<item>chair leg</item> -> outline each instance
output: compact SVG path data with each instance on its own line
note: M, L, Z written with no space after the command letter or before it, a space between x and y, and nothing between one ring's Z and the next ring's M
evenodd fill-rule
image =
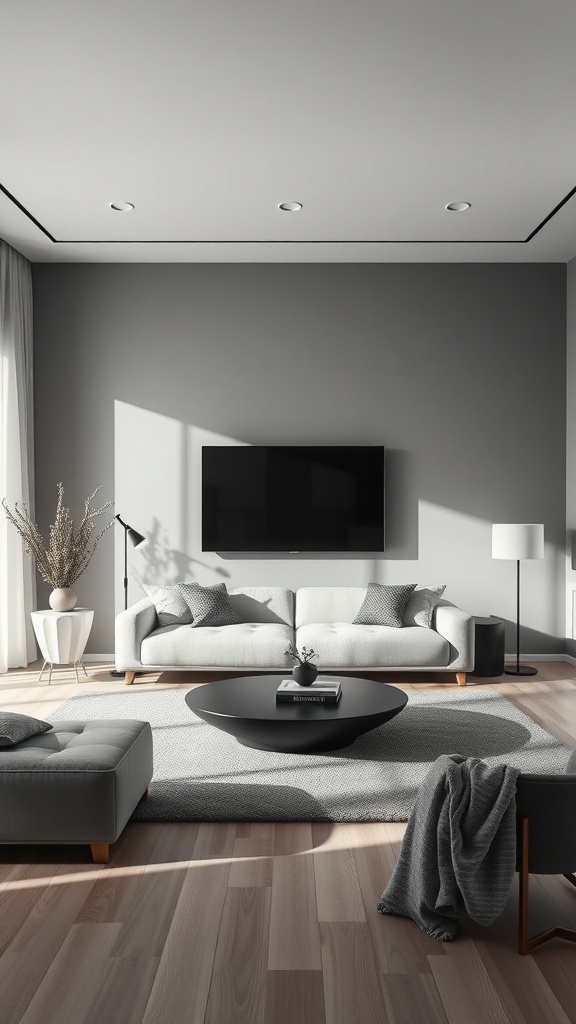
M466 675L468 675L464 672L457 672L456 675L457 682L459 686L466 686Z
M136 672L134 671L126 671L125 674L125 681L126 685L130 685L134 683L135 675L136 677Z
M529 821L526 817L522 821L521 844L521 859L519 875L519 951L520 955L527 955L529 951L529 939L528 935L529 917L529 873L528 869L529 841Z
M557 926L547 929L531 937L528 935L529 925L529 818L522 819L519 883L519 953L523 956L527 955L544 943L555 937L576 942L576 930L568 929ZM566 878L576 886L576 879L574 875L565 875Z
M94 863L105 864L109 862L109 844L107 843L98 842L90 844L91 846L91 851Z

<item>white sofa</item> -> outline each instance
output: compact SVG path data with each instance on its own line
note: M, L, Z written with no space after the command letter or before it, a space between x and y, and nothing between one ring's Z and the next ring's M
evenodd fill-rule
M432 628L417 626L396 627L353 624L366 594L364 587L304 587L295 592L279 587L248 587L229 590L231 602L240 620L238 624L215 627L182 625L157 626L155 605L147 597L116 617L116 667L125 673L126 683L132 683L136 672L175 670L217 671L231 669L274 672L291 669L292 661L284 652L294 639L298 648L312 647L319 657L313 662L323 671L362 670L379 671L432 671L455 672L460 685L466 685L466 674L474 666L474 625L472 617L448 601L441 601L436 609Z

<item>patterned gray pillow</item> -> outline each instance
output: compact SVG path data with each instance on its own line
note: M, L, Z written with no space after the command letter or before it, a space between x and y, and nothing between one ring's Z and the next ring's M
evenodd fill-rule
M236 624L240 621L233 608L225 584L220 583L210 587L204 587L196 583L180 584L180 591L188 605L193 617L192 626L220 626L232 624Z
M157 586L142 584L143 588L155 605L158 623L160 627L171 625L186 625L192 622L191 610L180 592L180 585L161 585Z
M52 725L42 720L39 720L32 717L20 714L0 711L0 748L12 746L34 736L39 735L51 729Z
M408 626L418 626L432 628L434 611L446 588L446 584L428 587L416 587L411 596L405 608L403 615L403 625Z
M397 585L381 585L370 582L365 598L357 616L354 620L354 624L379 625L402 627L404 609L417 584Z

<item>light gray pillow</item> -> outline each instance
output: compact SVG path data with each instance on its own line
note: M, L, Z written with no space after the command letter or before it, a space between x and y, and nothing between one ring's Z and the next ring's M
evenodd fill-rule
M170 585L152 585L142 584L143 588L155 605L158 623L160 627L171 625L185 625L192 623L192 615L189 607L180 591L180 584Z
M239 623L239 619L231 604L225 583L220 583L210 587L204 587L196 583L180 584L180 590L192 614L192 626L221 626Z
M427 587L416 587L408 601L403 614L403 625L408 626L418 626L432 628L435 609L446 588L446 584Z
M39 735L51 729L52 724L22 714L0 711L0 748L12 746L34 736Z
M402 627L404 609L417 584L397 585L382 585L371 583L368 586L366 596L353 624L380 625Z

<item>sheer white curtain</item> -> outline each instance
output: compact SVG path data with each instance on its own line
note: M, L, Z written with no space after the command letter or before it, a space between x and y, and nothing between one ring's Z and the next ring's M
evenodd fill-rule
M25 501L30 507L33 497L33 414L32 285L30 264L25 258L5 242L0 240L0 499L4 497L11 506L17 501ZM8 523L0 507L0 673L15 667L25 666L37 656L30 618L35 599L35 572L32 560L24 551L24 546L14 527Z

